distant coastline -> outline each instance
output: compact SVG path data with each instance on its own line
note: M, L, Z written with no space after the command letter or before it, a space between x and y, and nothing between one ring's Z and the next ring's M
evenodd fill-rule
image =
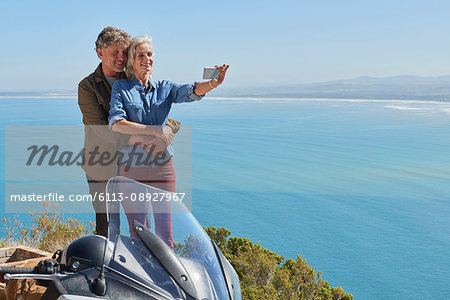
M268 97L260 96L262 97L240 96L222 96L220 97L206 97L206 99L217 100L234 100L257 101L325 101L348 102L384 102L389 103L393 102L412 103L450 103L450 101L432 99L426 100L428 99L385 99L381 98L379 99L375 98L371 99L363 98L332 98L310 97ZM71 98L74 99L78 98L76 94L53 94L31 95L2 95L0 92L0 99L62 99L60 98L69 99Z
M349 79L324 82L301 84L294 84L279 86L274 86L262 84L237 87L224 86L214 91L210 99L235 99L258 100L321 100L328 101L332 100L349 101L379 101L383 100L388 101L415 101L438 102L450 102L450 75L434 77L423 77L406 75L404 76L399 76L380 78L365 76ZM53 90L7 91L0 91L0 98L73 98L77 97L77 91L73 89Z
M54 99L67 98L77 98L77 95L57 95L59 96L53 95L33 95L15 96L6 96L0 95L0 99L6 99L4 98L11 99L17 98L20 99L49 99L56 98Z

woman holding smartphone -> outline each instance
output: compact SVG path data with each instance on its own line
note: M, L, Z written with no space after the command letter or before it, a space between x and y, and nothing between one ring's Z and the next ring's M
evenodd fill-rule
M136 37L131 40L128 52L128 59L126 68L127 80L117 80L112 87L109 122L112 130L125 134L136 135L155 136L153 145L136 146L127 146L120 150L127 165L120 165L120 175L169 192L176 192L176 180L172 157L173 149L171 145L167 145L157 136L173 134L167 131L165 126L172 104L177 103L190 102L200 100L208 92L223 83L229 65L215 66L219 71L218 78L203 82L181 85L165 80L156 82L151 80L154 59L151 40L147 37ZM156 234L173 249L170 202L152 202ZM136 236L133 229L133 220L137 220L149 227L151 222L147 218L144 207L137 206L148 205L148 201L139 203L123 203L125 212L130 211L127 215L131 235ZM164 150L164 157L160 156L156 159L150 159L150 164L140 164L138 152L144 156L148 155L148 149ZM119 185L121 192L127 193L126 188Z

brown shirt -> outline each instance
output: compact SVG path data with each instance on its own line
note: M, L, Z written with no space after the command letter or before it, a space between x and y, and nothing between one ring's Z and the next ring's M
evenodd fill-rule
M85 139L83 168L88 176L97 181L106 181L114 176L114 171L117 159L115 159L117 150L125 145L130 136L111 131L108 127L108 119L110 107L111 89L103 73L101 62L95 71L81 81L78 86L78 104L83 116L83 122L85 126ZM168 119L167 124L176 133L180 127L181 123L172 119ZM120 73L120 79L125 78L125 73Z

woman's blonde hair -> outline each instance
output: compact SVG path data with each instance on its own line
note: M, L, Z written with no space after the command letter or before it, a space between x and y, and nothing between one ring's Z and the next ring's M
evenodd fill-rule
M128 49L128 56L126 70L125 69L126 75L128 80L132 80L135 77L133 69L133 65L135 60L136 49L138 45L145 43L149 45L152 49L152 39L147 36L143 36L139 37L135 37L131 39L129 48Z

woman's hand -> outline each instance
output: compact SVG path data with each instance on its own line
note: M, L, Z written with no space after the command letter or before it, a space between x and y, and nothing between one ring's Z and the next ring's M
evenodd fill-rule
M226 73L229 67L229 65L222 64L224 65L220 66L217 66L217 65L214 67L219 69L219 74L218 79L213 79L211 80L211 84L215 87L219 86L224 81Z
M214 66L219 69L219 75L217 79L211 79L210 81L202 82L196 84L194 92L197 96L201 96L207 93L213 89L219 86L224 81L226 73L229 67L229 65L222 64L224 65L220 66L216 66L218 65Z

